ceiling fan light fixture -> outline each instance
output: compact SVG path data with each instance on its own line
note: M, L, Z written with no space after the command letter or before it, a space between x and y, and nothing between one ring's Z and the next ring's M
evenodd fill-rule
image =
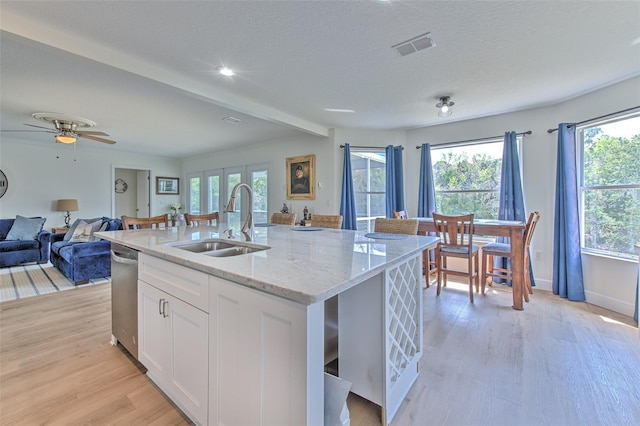
M452 110L451 108L455 103L451 101L449 96L443 96L439 98L439 102L434 106L439 109L438 116L442 117L446 117L452 115Z
M74 135L64 134L60 134L55 137L56 141L57 142L66 144L70 144L75 143L77 139Z

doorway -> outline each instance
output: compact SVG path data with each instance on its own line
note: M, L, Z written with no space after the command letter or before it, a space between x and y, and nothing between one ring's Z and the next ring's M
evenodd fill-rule
M135 169L123 167L114 167L112 171L114 184L114 188L112 192L112 217L118 218L124 215L143 218L151 216L151 183L150 178L151 174L151 170L145 169Z

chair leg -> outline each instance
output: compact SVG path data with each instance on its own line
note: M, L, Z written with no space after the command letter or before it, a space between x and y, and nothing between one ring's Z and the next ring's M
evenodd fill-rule
M437 269L436 273L437 287L437 296L439 296L441 291L441 285L442 263L443 261L439 251L436 247L436 255Z
M488 260L488 274L493 274L494 272L494 257L493 255L489 255L487 256ZM491 275L487 277L489 278L488 285L491 286L492 286L493 282L493 276Z
M482 257L481 280L481 294L485 294L485 289L487 274L486 276L487 268L487 255L483 250Z
M446 269L448 268L447 263L447 258L448 257L444 256L442 258L442 264L445 270ZM447 285L447 276L446 272L442 274L442 275L444 283L444 287L448 286Z
M474 272L476 292L480 292L480 281L479 260L479 253L475 253L477 254L474 256L474 266L475 264Z

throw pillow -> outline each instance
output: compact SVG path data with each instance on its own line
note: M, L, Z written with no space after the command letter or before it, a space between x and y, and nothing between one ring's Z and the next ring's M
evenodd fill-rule
M5 240L35 240L42 229L47 218L29 218L17 215L15 220Z
M80 222L84 222L84 226L90 223L95 223L93 222L100 220L101 222L101 218L92 218L90 219L76 219L70 227L63 239L63 241L70 241L76 228L80 223Z
M85 225L79 224L75 229L70 240L72 242L88 242L91 236L91 225Z
M92 223L86 223L84 220L80 220L71 236L70 241L73 242L87 242L96 240L92 233L99 231L103 220L99 219Z

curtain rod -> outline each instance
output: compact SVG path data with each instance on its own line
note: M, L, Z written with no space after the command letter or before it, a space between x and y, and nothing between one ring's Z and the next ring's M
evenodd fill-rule
M383 150L387 147L371 146L350 146L350 148L360 149L379 150ZM345 145L341 145L338 147L343 148L345 147ZM400 146L402 150L404 150L404 146Z
M577 126L593 121L609 117L615 115L631 111L640 108L640 106L634 106L636 107L627 108L627 109L607 114L597 117L586 120L576 123L573 124ZM558 130L558 128L551 128L546 131L550 134Z
M497 136L487 137L474 139L457 141L444 143L443 144L439 144L436 146L440 147L444 145L454 145L464 143L475 142L482 141L490 139L496 139L504 136L500 135ZM533 131L529 130L524 132L516 133L516 135L531 135ZM416 146L416 149L420 149L422 147L420 146Z

